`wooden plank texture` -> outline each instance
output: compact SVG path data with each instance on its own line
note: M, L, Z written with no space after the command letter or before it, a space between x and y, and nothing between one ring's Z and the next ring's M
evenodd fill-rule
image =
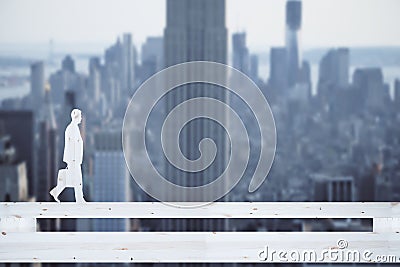
M392 261L400 262L400 234L379 233L319 232L186 232L131 232L127 233L63 232L55 233L2 233L0 237L0 262L263 262L265 255L262 251L268 251L269 256L265 261L270 262L280 262L285 256L277 256L280 250L293 253L290 257L286 255L287 262L299 261L304 262L313 262L325 255L325 261L334 262L348 262L349 258L346 251L358 251L361 261L376 261L378 256L385 256ZM337 256L331 256L322 253L325 251L338 251ZM305 251L315 251L315 256L308 257ZM371 252L366 259L363 255L367 251ZM272 250L277 252L271 256ZM337 242L344 239L342 243Z
M116 203L118 202L106 203L94 202L85 204L67 203L52 203L19 202L15 203L5 202L0 202L0 217L15 217L19 218L23 217L34 218L355 218L400 217L400 207L399 202L330 202L226 202L216 202L196 208L180 208L168 205L158 202L130 202Z

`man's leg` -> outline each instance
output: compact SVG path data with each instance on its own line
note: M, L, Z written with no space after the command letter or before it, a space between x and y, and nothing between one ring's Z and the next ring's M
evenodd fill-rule
M61 202L60 201L58 198L59 194L65 189L65 177L62 176L65 176L65 171L63 170L59 170L57 179L57 183L56 187L55 187L49 192L57 202Z
M57 186L55 187L49 192L57 202L61 202L60 201L58 198L59 194L65 189L65 185L61 184L62 183L57 183Z
M78 185L80 186L75 186L74 189L75 195L75 199L77 203L84 203L86 202L83 196L83 189L82 185Z
M79 183L78 185L74 186L75 198L76 202L79 203L84 203L86 202L83 196L82 176L81 168L80 164L79 166L76 166L75 173L75 175L77 175Z

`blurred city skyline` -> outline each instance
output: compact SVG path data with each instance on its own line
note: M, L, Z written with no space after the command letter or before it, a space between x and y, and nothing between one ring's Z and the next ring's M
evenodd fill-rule
M104 1L65 1L61 0L55 1L46 0L32 1L20 0L14 1L0 0L0 52L12 48L19 49L15 44L26 45L47 45L51 39L55 44L56 51L58 44L76 44L87 45L89 50L103 51L104 46L114 41L116 36L124 32L133 33L133 43L139 46L150 36L161 36L165 27L165 0L135 1L128 1L122 0L110 2ZM397 14L400 6L400 2L395 0L349 0L345 1L329 0L322 1L316 0L304 0L303 5L303 17L301 35L303 49L319 47L345 46L349 47L370 46L400 46L400 30L394 26L399 24L400 18ZM285 0L277 1L253 0L249 8L249 1L230 0L226 1L226 24L229 32L246 31L248 45L250 49L256 52L266 51L272 46L284 45L285 39Z
M199 182L215 180L225 168L228 157L242 155L226 148L229 144L221 126L207 116L199 116L185 124L178 124L179 138L166 140L178 140L181 153L188 159L197 161L202 152L198 145L206 138L214 140L219 152L210 167L189 176L166 159L161 136L164 123L172 110L187 100L199 97L219 100L227 104L236 112L246 129L246 135L233 130L228 133L251 145L248 160L240 182L225 197L224 201L315 201L319 202L352 201L397 201L400 197L400 36L396 27L399 0L307 0L301 1L185 0L115 1L55 1L41 0L34 2L20 1L0 1L0 153L0 197L6 201L51 201L48 190L55 185L58 169L66 167L60 156L64 146L64 131L73 108L81 108L84 119L80 127L85 148L82 170L85 200L97 202L154 201L129 175L124 155L148 155L155 170L174 182L194 186ZM198 60L227 64L247 75L258 87L269 104L273 115L278 139L274 161L266 182L254 193L249 193L248 186L256 171L261 153L261 127L251 105L240 96L210 84L195 83L178 86L149 105L144 101L135 102L135 110L151 107L150 116L127 116L137 122L146 120L145 127L138 127L145 136L145 148L128 147L122 151L122 126L131 97L149 77L168 66ZM346 230L373 231L371 220L331 220L313 221L281 219L243 221L206 219L196 220L120 220L88 222L82 220L40 221L40 230L85 231L186 231L211 230L260 231L295 230L341 231ZM71 191L66 191L60 198L63 202L75 200ZM130 173L135 177L152 177L147 167L142 174ZM76 41L91 43L84 51ZM205 105L191 110L197 112L211 108ZM311 43L325 47L307 49ZM28 40L43 42L36 46ZM232 84L238 81L225 76ZM149 96L157 91L150 88Z

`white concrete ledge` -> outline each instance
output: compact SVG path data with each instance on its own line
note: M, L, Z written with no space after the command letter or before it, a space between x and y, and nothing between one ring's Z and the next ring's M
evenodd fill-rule
M84 232L70 233L66 232L54 233L5 233L0 236L0 262L262 262L266 255L262 252L268 245L268 253L283 251L289 252L294 251L292 256L297 257L296 252L301 257L300 262L315 262L312 258L304 258L306 251L315 251L316 258L320 259L325 255L325 262L351 262L346 255L355 251L360 254L360 262L371 262L378 261L378 256L385 256L388 260L400 262L400 234L379 233L368 233L330 232L326 233L308 232L170 232L151 232L107 233ZM267 262L281 262L278 254L274 254L274 258L268 257ZM336 251L334 255L324 254L324 251ZM371 252L365 260L363 255L367 251ZM292 257L287 262L294 262Z
M85 204L45 202L40 203L30 202L0 202L0 217L33 218L378 218L382 217L387 218L400 217L400 206L399 202L289 202L217 202L197 208L179 208L171 206L158 202L90 202Z

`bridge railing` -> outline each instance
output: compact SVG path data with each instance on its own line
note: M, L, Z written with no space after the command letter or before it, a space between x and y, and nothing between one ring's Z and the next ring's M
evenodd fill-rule
M355 262L400 262L400 205L397 201L392 203L380 202L337 202L333 203L319 202L217 202L197 208L179 208L156 202L103 203L88 203L84 204L68 203L2 202L0 206L0 262ZM373 230L368 232L40 232L36 231L37 220L47 218L188 218L223 218L228 219L243 218L250 219L273 218L312 218L316 219L331 218L369 218L373 220Z

